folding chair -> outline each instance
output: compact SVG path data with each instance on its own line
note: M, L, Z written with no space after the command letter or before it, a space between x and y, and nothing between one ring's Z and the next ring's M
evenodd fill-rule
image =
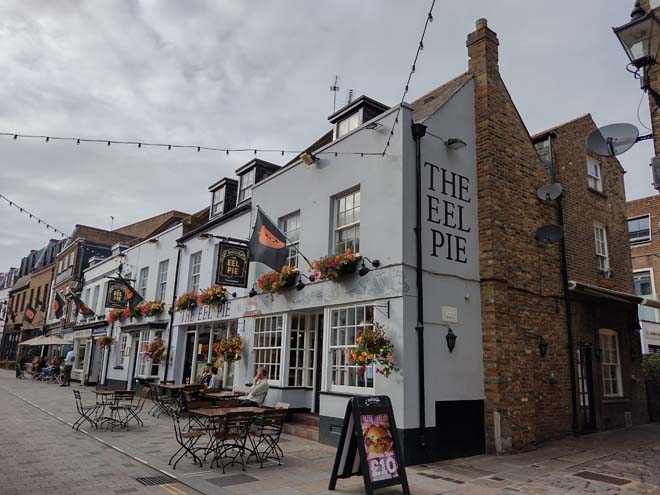
M110 419L111 423L111 429L113 430L115 425L117 425L128 430L128 424L131 417L131 408L133 405L133 400L135 395L135 391L122 391L118 390L114 392L113 399L113 404L109 406L111 413ZM122 401L126 401L123 404Z
M238 412L231 412L224 416L218 424L218 428L215 433L213 439L213 446L214 456L211 467L215 461L217 466L221 466L223 474L225 473L225 467L236 463L239 457L244 471L246 470L245 451L249 449L252 454L252 449L245 448L254 414L250 412ZM231 458L231 462L225 464L224 459ZM234 451L234 456L224 454Z
M203 431L182 431L178 413L174 412L172 415L176 440L179 446L178 450L172 455L168 463L170 466L174 460L172 470L176 469L176 466L179 461L188 454L192 456L195 463L199 463L200 467L203 467L201 459L196 454L196 450L200 450L195 447L200 438L205 435ZM174 461L176 455L180 456Z
M76 404L77 411L80 416L72 426L72 428L79 432L80 425L87 421L94 427L98 430L98 426L94 418L96 413L100 407L98 404L88 405L83 405L80 393L78 390L73 390L74 397Z
M147 398L150 394L150 387L144 387L140 395L139 395L137 403L133 404L132 402L124 406L128 416L126 421L127 425L131 420L131 419L135 419L140 426L145 426L139 415L142 411Z
M160 387L156 386L152 388L152 399L154 402L154 407L151 408L150 413L157 418L163 413L167 415L171 415L175 412L178 412L179 406L179 401L174 397L167 397L162 394Z
M279 445L280 438L283 428L286 415L286 409L282 408L266 410L261 416L258 423L251 430L250 440L253 448L250 458L254 453L262 468L265 461L272 459L277 461L279 466L281 463L281 459L284 455Z

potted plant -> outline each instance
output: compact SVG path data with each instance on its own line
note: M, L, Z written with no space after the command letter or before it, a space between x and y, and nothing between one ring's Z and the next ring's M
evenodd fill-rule
M228 297L228 292L223 286L219 285L215 285L202 290L197 297L197 303L200 305L205 305L207 306L217 304L223 304L227 301Z
M223 338L218 342L214 344L214 352L218 355L222 356L223 361L230 363L241 360L241 353L245 343L243 339L236 335L233 335L228 338Z
M190 310L195 308L197 304L197 293L194 291L184 293L176 300L175 305L175 310L180 311Z
M292 266L285 266L279 271L270 271L260 276L255 285L264 292L271 293L277 293L287 288L293 287L299 272L298 269Z
M352 249L348 249L342 254L337 254L323 257L313 262L313 272L310 278L316 280L337 280L343 275L349 274L355 272L362 257L355 255Z
M111 347L114 343L115 342L114 338L110 335L100 335L96 340L97 344L101 349L105 349L107 347Z
M164 301L145 301L138 306L141 316L156 316L164 312Z
M144 344L143 350L143 354L145 358L150 359L154 364L158 364L164 353L165 349L165 345L161 337L155 337L154 340L148 343Z
M643 354L641 365L643 374L646 378L648 404L650 417L651 421L660 421L660 354L656 353Z
M350 363L359 365L358 373L363 374L369 365L376 367L376 372L385 376L386 378L399 369L394 363L393 357L394 347L389 336L387 336L383 327L379 323L374 323L372 327L364 329L360 332L356 338L356 347L346 351Z

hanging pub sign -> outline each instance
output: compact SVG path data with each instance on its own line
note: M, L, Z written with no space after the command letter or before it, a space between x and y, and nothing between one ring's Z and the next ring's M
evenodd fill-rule
M335 490L337 479L363 475L366 495L373 495L373 490L394 485L402 485L404 495L410 494L402 453L389 396L376 396L374 397L354 397L348 402L338 447L328 489Z
M240 287L247 287L247 283L249 267L249 257L247 245L240 245L220 242L218 250L217 273L215 283L218 285Z
M108 290L107 290L105 306L107 308L122 308L126 307L128 300L127 287L125 283L120 281L110 281L108 284Z

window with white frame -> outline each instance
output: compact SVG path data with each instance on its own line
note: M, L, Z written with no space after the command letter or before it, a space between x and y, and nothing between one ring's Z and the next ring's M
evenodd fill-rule
M199 290L201 267L202 255L201 251L192 255L190 259L189 290L195 292Z
M225 192L225 187L222 187L212 192L212 205L211 216L215 216L223 213L224 208Z
M596 223L594 226L595 250L598 263L598 267L601 272L605 272L609 271L609 264L608 249L606 228L604 225Z
M128 345L128 333L120 333L115 348L115 366L122 367L124 362L124 358L128 355L129 350Z
M158 376L159 363L153 363L151 359L145 356L144 352L151 340L152 336L150 330L145 330L140 332L138 348L137 362L136 367L136 375L142 377ZM160 332L156 332L155 335L159 335Z
M166 295L169 260L164 260L159 263L158 272L157 287L156 296L156 300L160 301L164 301Z
M313 387L314 365L315 330L308 319L312 319L317 317L317 315L291 314L290 319L289 356L288 386L295 387Z
M239 203L247 199L251 198L252 190L252 186L254 185L256 169L252 167L252 169L240 176L240 183L238 201Z
M337 138L338 138L346 134L359 127L360 123L360 112L356 112L356 113L339 122L337 125Z
M280 380L283 317L280 315L266 317L256 318L255 322L253 351L254 355L253 372L253 377L257 368L263 368L267 373L268 380L276 381Z
M359 189L335 198L335 204L334 208L335 214L335 233L334 237L335 253L344 253L347 249L351 249L358 254L360 247L360 191Z
M602 177L602 172L601 165L599 161L591 157L587 157L587 164L588 186L591 189L599 192L603 192Z
M340 390L350 386L354 392L356 388L366 391L374 387L374 365L367 366L365 371L359 364L349 362L346 352L351 349L357 347L356 339L361 332L373 326L373 306L354 306L343 308L333 309L331 313L329 343L329 382L331 389Z
M288 252L288 256L286 261L286 265L298 267L298 249L300 237L300 212L296 212L279 219L279 228L285 236L287 240Z
M653 287L650 270L646 270L644 271L634 272L633 275L635 294L639 296L647 296L653 294Z
M100 286L98 285L94 287L93 292L91 305L91 309L98 314L99 313L101 313L98 308L99 295L100 291Z
M621 380L621 370L617 337L617 333L611 330L601 329L599 333L601 356L601 364L603 387L603 397L618 397L623 396Z
M647 215L628 219L628 226L629 240L631 244L647 242L651 240L650 215Z
M138 291L142 297L146 297L146 294L148 282L149 267L145 267L140 270L139 275L138 287Z

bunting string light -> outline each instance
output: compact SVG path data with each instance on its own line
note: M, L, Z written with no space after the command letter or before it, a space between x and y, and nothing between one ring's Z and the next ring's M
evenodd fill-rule
M416 52L402 95L401 100L397 109L394 122L381 156L385 156L390 145L391 139L393 137L395 128L399 122L399 116L405 100L405 98L409 90L409 86L413 75L416 71L416 67L420 53L424 48L424 39L429 23L433 22L433 17L432 13L436 0L432 0L432 1L417 48Z
M42 224L48 229L50 229L59 234L64 238L68 237L68 235L43 220L8 198L0 193L0 199L6 201L10 207L13 207L17 209L22 213L29 216L30 219L36 220L38 224Z
M15 141L20 138L35 139L43 140L46 144L52 141L68 141L75 142L77 146L83 143L90 143L105 144L106 146L117 145L131 145L139 148L148 147L154 147L167 148L168 150L177 149L192 149L198 152L205 151L222 152L228 155L233 152L250 153L256 155L259 153L279 153L282 157L286 154L301 155L305 150L277 149L271 148L235 147L212 147L197 145L191 145L159 143L140 141L125 141L113 139L98 139L37 135L23 134L7 132L0 132L0 136L9 137ZM359 152L361 151L349 152L322 151L313 153L316 155L332 155L336 156L343 155L376 156L383 156L385 153L377 152Z

